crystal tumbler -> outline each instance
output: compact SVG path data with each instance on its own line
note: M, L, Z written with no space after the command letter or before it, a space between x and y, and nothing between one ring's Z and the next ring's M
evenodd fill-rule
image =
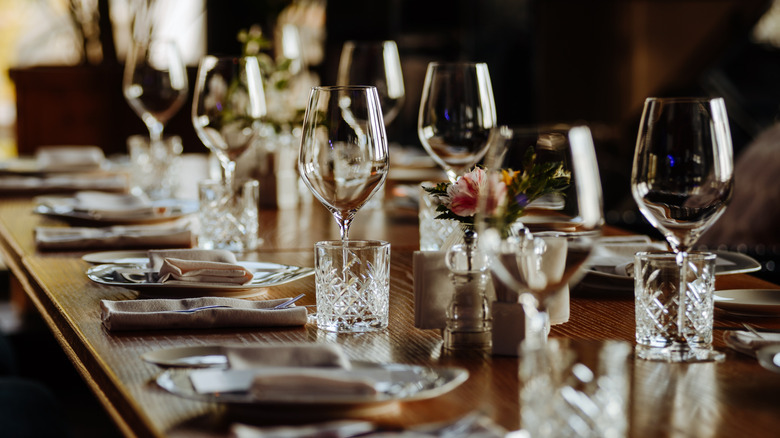
M682 268L678 263L678 255L670 252L641 252L635 255L634 271L637 356L643 359L671 362L693 362L724 359L724 355L711 349L714 306L713 299L716 255L711 253L695 252L688 253Z
M346 241L324 241L315 243L315 275L317 308L316 319L318 328L334 332L364 332L381 330L388 327L389 302L390 244L383 241L361 240L348 240Z

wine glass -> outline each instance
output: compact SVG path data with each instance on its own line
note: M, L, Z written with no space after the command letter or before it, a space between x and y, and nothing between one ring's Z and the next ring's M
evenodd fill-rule
M376 87L380 98L385 126L389 126L399 113L403 105L405 97L405 91L400 59L395 41L386 41L348 41L343 44L337 76L337 85L372 85Z
M164 126L181 107L186 99L188 91L188 82L186 68L180 55L178 47L174 41L150 39L134 41L128 54L123 77L123 94L132 108L145 123L149 131L152 144L162 141Z
M389 166L387 142L378 93L375 86L321 86L312 88L304 118L301 146L298 161L298 170L305 183L321 203L333 214L339 226L342 241L347 240L350 225L356 213L380 188L386 178Z
M192 109L192 119L195 130L201 140L216 155L223 169L224 184L228 187L233 186L236 161L253 143L258 135L259 125L267 112L262 78L258 59L252 56L242 57L217 57L209 55L202 58L199 65Z
M653 356L671 361L706 361L723 359L722 353L693 347L688 344L690 325L686 322L690 299L699 300L699 296L689 298L688 273L688 253L701 235L722 215L732 194L734 175L731 138L725 104L722 98L648 98L645 102L636 144L631 181L632 194L641 212L650 223L663 234L676 256L680 284L676 288L676 303L678 311L675 333L670 345Z
M647 98L645 103L636 144L631 181L632 194L641 212L649 222L665 236L673 251L683 256L690 250L698 239L723 213L730 198L733 186L733 165L731 140L725 104L722 98Z
M601 185L593 141L588 126L521 127L499 126L491 131L485 163L486 178L479 192L478 212L475 224L479 234L479 245L491 258L491 271L498 282L497 295L500 301L520 302L526 315L526 328L524 346L537 347L544 344L549 326L548 308L566 286L574 286L585 273L584 265L601 233L603 222Z
M445 171L450 181L454 183L458 177L470 170L484 156L487 149L490 130L496 125L496 111L488 68L484 63L434 63L428 65L423 88L418 120L418 135L424 147L429 154Z

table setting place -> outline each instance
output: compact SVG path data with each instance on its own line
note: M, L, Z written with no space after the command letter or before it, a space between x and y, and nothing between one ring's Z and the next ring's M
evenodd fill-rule
M81 190L97 190L109 192L124 192L129 189L130 183L128 174L105 157L102 149L96 146L67 145L39 146L34 156L13 158L0 161L0 195L6 196L23 194L66 193Z
M137 295L96 301L103 335L120 339L163 337L166 344L146 343L140 359L154 367L153 386L162 394L296 421L284 426L233 422L228 427L234 437L387 436L412 437L624 437L632 435L632 374L637 362L671 364L721 363L733 359L713 345L713 332L723 329L725 345L780 373L780 334L756 328L757 318L780 318L780 290L715 290L716 277L758 271L760 263L736 252L696 250L697 238L724 213L733 187L732 146L723 98L647 98L640 123L632 169L631 192L642 214L666 238L664 243L641 235L609 235L604 226L602 190L594 138L587 124L523 126L498 123L487 63L431 61L426 70L416 128L425 151L447 176L445 181L421 182L419 201L419 250L411 253L413 330L437 341L422 364L371 361L371 347L353 351L353 343L380 344L400 332L391 313L391 279L391 243L382 239L350 238L350 228L359 211L381 196L390 169L386 124L392 120L386 87L345 84L311 87L301 126L296 170L302 183L335 219L340 239L317 241L310 249L313 268L264 261L258 210L265 186L236 172L237 162L258 140L258 125L270 115L259 58L203 56L198 66L191 112L195 132L219 163L219 176L197 181L197 200L176 199L181 139L162 136L165 123L182 105L189 88L175 47L135 41L126 69L124 95L149 128L149 137L128 138L131 166L130 190L116 192L83 186L73 193L37 195L34 210L48 222L34 228L35 247L42 252L77 251L88 267L83 273L101 293L115 287L134 291ZM512 378L518 378L519 429L511 432L496 422L494 413L476 410L455 420L393 428L376 419L407 402L421 402L455 392L472 376L470 367L481 360L513 365ZM573 339L558 336L576 316L572 296L584 301L599 293L635 299L634 341ZM0 176L40 175L57 163L76 171L106 166L101 152L79 148L80 160L43 150L33 163L4 164ZM311 277L313 281L287 297L269 289ZM282 333L306 326L307 342L277 342ZM152 52L166 53L166 68L140 69ZM716 311L737 316L744 325L715 325ZM167 92L167 108L149 108L147 99ZM216 333L229 341L210 344L196 338ZM169 75L167 81L144 82L143 74ZM170 346L169 340L188 339L186 346ZM352 41L348 53L367 49ZM309 299L313 288L316 305L300 305ZM242 330L230 343L231 330ZM70 226L48 225L54 219Z

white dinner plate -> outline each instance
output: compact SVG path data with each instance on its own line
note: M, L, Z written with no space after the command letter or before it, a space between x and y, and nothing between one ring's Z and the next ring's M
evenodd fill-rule
M141 266L149 262L148 251L119 250L117 251L106 251L91 253L82 256L82 260L94 264L133 264Z
M780 289L735 289L733 290L720 290L715 292L714 297L715 306L721 309L731 312L748 315L772 315L780 316Z
M771 371L775 372L780 373L780 345L770 345L772 346L767 346L760 349L756 352L756 356L761 366Z
M590 269L587 273L579 285L585 288L593 290L612 291L633 291L634 287L634 281L633 277L598 271ZM755 272L761 270L761 265L758 261L747 255L736 252L719 250L711 251L717 255L718 259L716 262L716 275L730 275L734 274Z
M253 272L254 276L250 283L242 285L211 283L172 284L154 282L147 273L139 273L145 270L149 262L148 258L143 258L141 263L128 263L124 264L112 263L96 265L88 269L86 273L90 280L102 284L123 287L139 291L143 295L159 297L197 297L201 296L248 297L257 295L264 292L264 288L279 285L303 278L313 274L314 269L266 262L239 261L238 263Z
M61 197L64 202L56 207L42 203L37 204L33 209L35 213L67 220L76 221L80 223L89 223L97 225L119 225L150 224L174 220L198 212L198 204L197 200L169 199L154 201L152 211L141 215L137 214L121 218L115 216L103 217L92 211L76 209L72 206L67 205L67 197Z
M173 368L165 371L157 377L156 381L158 385L173 394L190 399L212 402L241 405L254 405L268 407L301 406L299 405L318 406L326 408L349 408L383 404L398 401L411 401L428 399L442 395L454 389L468 379L468 370L455 367L429 367L401 364L383 364L352 361L352 370L385 370L391 379L377 385L378 393L369 395L341 396L323 393L313 394L302 394L277 400L271 399L257 400L248 392L199 393L195 391L189 376L201 370L185 368Z
M196 368L211 367L227 367L228 362L224 347L217 345L203 345L197 346L166 348L152 351L142 354L141 358L150 363L165 367L192 367Z

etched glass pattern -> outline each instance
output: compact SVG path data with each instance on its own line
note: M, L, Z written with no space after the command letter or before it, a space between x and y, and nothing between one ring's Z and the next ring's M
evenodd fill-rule
M316 319L319 329L337 332L360 332L381 330L388 326L389 294L390 244L379 241L347 241L342 245L341 240L316 243L315 272L317 309Z
M626 342L610 341L603 343L550 339L547 345L539 348L524 348L521 352L520 372L521 386L521 420L523 429L535 438L554 437L592 437L627 437L628 423L627 411L629 390L628 355L632 349Z

